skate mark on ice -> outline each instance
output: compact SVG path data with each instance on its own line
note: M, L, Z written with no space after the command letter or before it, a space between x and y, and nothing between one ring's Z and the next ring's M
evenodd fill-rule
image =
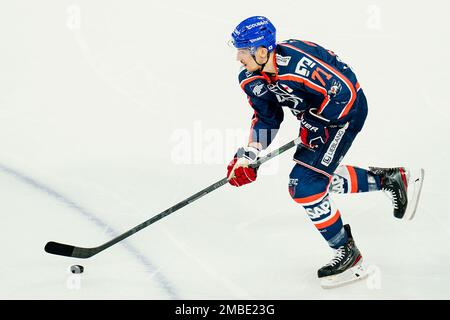
M44 193L58 201L73 209L92 222L103 231L107 230L108 235L114 237L120 234L112 228L105 222L99 218L93 213L79 205L75 202L64 195L56 191L50 187L20 172L0 163L0 170L12 176L18 180ZM148 259L133 246L125 241L122 244L129 253L131 253L153 278L153 276L162 289L168 294L171 299L179 299L179 297L173 286L167 278L161 273L160 268L156 268L150 260Z

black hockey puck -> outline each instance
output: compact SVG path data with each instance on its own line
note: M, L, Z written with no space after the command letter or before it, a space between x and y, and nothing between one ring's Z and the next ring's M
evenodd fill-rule
M75 274L79 274L83 273L84 269L84 267L80 265L73 265L70 267L70 271Z

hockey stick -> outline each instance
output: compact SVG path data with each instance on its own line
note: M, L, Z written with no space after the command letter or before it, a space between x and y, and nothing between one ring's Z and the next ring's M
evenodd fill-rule
M48 242L45 247L45 252L52 254L77 258L89 258L108 248L141 230L146 227L165 217L187 205L224 185L228 182L228 178L224 178L189 197L155 216L140 224L111 240L97 247L86 248L55 242ZM249 165L254 168L258 167L265 162L278 155L299 144L299 138L296 139L269 153L265 156L258 159L256 163Z

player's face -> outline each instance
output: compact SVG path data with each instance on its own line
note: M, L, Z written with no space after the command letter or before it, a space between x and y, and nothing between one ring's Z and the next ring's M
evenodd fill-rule
M236 60L240 61L243 66L248 70L246 71L252 72L257 71L260 67L255 61L252 55L251 54L249 49L238 49L237 51Z

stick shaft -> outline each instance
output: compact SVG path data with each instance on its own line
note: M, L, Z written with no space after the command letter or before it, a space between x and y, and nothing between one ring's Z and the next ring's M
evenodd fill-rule
M52 254L81 258L88 258L106 249L123 240L167 216L213 191L228 183L228 178L223 178L193 195L158 214L138 225L105 243L97 247L87 248L77 247L70 245L63 244L55 242L48 242L45 247L45 251ZM298 140L297 139L288 143L257 160L257 162L249 166L254 168L258 167L267 161L291 148L296 145Z

